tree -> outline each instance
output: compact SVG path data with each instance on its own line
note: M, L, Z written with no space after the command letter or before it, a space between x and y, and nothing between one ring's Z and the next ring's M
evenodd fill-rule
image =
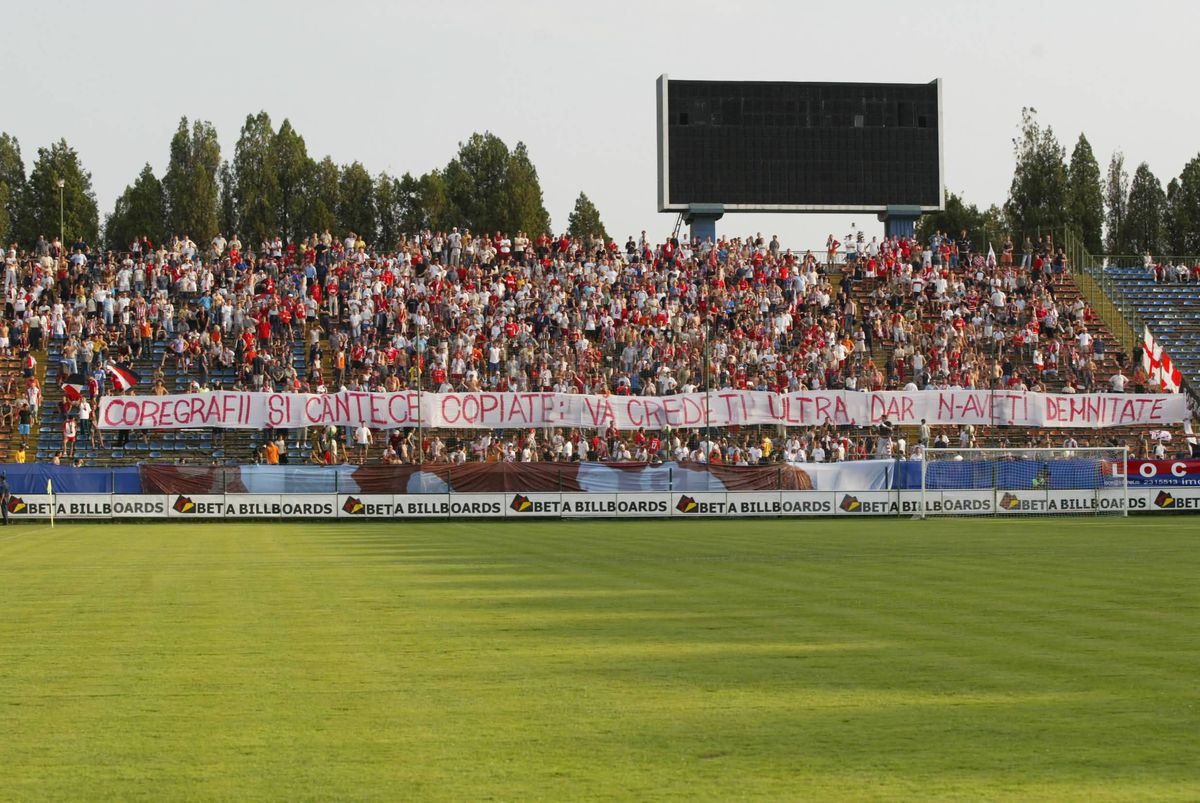
M1107 210L1105 247L1109 255L1129 254L1126 230L1127 208L1129 192L1129 178L1125 168L1124 157L1122 151L1115 151L1111 159L1104 186L1105 200Z
M99 219L96 200L91 181L91 174L83 169L77 152L61 139L47 148L40 148L28 180L19 217L22 241L31 246L42 234L49 240L58 237L60 226L60 192L56 182L62 179L62 224L67 242L66 247L77 241L95 245L98 241Z
M155 245L162 243L167 233L166 222L166 195L163 184L154 174L151 166L147 163L133 184L127 187L117 200L112 213L107 216L105 224L105 243L107 248L114 251L126 251L136 237L148 236Z
M942 211L924 215L920 218L916 231L917 240L926 244L935 233L942 232L956 237L960 231L965 230L973 236L982 231L984 224L984 216L974 204L967 204L961 196L947 189L945 206Z
M1051 232L1062 229L1068 221L1067 204L1067 175L1065 161L1065 150L1058 142L1051 127L1042 128L1036 119L1036 109L1026 108L1022 110L1021 135L1013 141L1016 163L1005 213L1017 236Z
M380 173L375 182L375 208L378 231L378 241L381 247L391 249L396 245L403 230L402 219L403 208L400 181L386 173Z
M1132 253L1139 254L1149 251L1153 254L1160 253L1163 247L1164 221L1166 209L1166 197L1161 184L1151 171L1147 163L1143 162L1138 167L1130 184L1126 222L1127 242Z
M1101 237L1104 220L1104 197L1101 173L1090 144L1082 132L1072 153L1067 175L1067 205L1070 224L1082 240L1084 247L1092 254L1100 254L1102 249Z
M599 211L586 195L581 191L576 201L573 209L568 218L568 235L585 243L589 242L594 236L599 235L607 242L609 238L606 230L600 218Z
M343 229L356 234L367 243L374 243L376 233L376 222L374 198L374 183L366 169L361 163L356 161L342 169L339 184L339 193L338 218Z
M463 215L450 201L444 172L434 170L417 178L406 172L398 181L396 187L400 232L413 233L427 229L446 231L463 222Z
M231 166L228 161L223 161L219 171L219 185L220 189L218 205L218 218L221 231L231 236L238 231L238 221L235 180Z
M1172 180L1167 190L1166 246L1174 255L1193 255L1200 254L1200 156L1196 156L1186 164L1178 179Z
M264 111L256 115L248 115L236 144L233 165L235 207L246 245L256 250L260 242L278 233L278 214L280 206L280 197L277 174L272 159L272 146L275 136L269 115Z
M277 201L276 218L280 232L294 241L298 241L304 237L304 186L306 178L313 166L307 152L304 140L294 129L289 120L285 119L272 140L270 158L275 172L277 191Z
M508 194L508 207L507 230L511 232L524 231L533 237L550 232L550 216L544 206L543 195L536 169L529 158L527 148L523 142L518 142L509 159L506 172L506 182Z
M483 134L475 133L464 143L460 143L458 154L448 164L443 174L449 202L461 212L463 225L480 234L508 229L512 209L508 201L509 160L510 156L507 146L497 137L489 132Z
M322 161L311 166L305 179L303 193L304 198L302 228L303 232L320 234L328 230L334 234L340 234L337 215L340 205L340 169L327 155Z
M189 128L187 117L182 117L171 142L168 167L161 184L166 198L166 222L170 233L181 236L186 234L198 243L206 244L219 232L219 198L220 194L219 173L222 163L217 132L211 123L198 120Z
M6 247L16 236L20 229L20 213L26 189L25 169L17 139L5 133L0 132L0 248Z

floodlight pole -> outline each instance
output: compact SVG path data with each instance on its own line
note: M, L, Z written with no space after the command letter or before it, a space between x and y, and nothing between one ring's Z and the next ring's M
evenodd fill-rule
M423 466L423 415L422 411L423 367L424 344L421 338L421 324L417 322L417 377L418 407L417 426L418 430L417 461L418 466Z
M708 445L703 458L706 464L712 455L713 446L712 441L712 371L708 364L712 361L712 336L713 326L712 309L708 309L708 317L701 331L704 341L704 442Z

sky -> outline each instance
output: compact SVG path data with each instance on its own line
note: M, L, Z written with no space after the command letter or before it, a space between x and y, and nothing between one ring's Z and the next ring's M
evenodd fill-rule
M1034 107L1070 152L1081 131L1087 134L1103 170L1115 148L1124 151L1130 174L1144 160L1165 185L1200 149L1200 106L1192 100L1193 44L1200 4L1181 2L951 2L901 3L861 0L845 3L693 2L528 0L521 3L340 0L337 4L255 0L60 2L14 3L5 11L0 128L18 137L28 167L40 147L65 137L92 175L102 217L147 161L161 177L180 116L213 122L229 159L245 115L266 109L276 125L286 117L305 138L310 156L362 162L372 173L417 174L443 166L472 131L491 131L511 145L524 140L537 167L553 227L561 230L580 190L595 202L612 237L646 231L657 240L673 229L676 215L656 212L655 79L736 80L925 82L943 78L944 164L946 186L982 207L1004 202L1013 170L1012 144L1024 106ZM818 249L828 233L846 234L852 224L881 236L883 226L870 215L727 215L717 226L724 235L777 234L787 247Z

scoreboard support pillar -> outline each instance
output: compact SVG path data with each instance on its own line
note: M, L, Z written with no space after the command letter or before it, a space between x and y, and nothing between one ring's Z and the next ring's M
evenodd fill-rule
M921 215L921 207L913 206L888 206L886 211L878 214L878 219L885 224L885 237L890 238L896 236L904 238L910 238L914 235L917 221Z
M691 240L702 242L711 239L712 243L717 243L716 228L716 222L724 216L724 206L720 204L689 204L688 209L683 218L689 227Z

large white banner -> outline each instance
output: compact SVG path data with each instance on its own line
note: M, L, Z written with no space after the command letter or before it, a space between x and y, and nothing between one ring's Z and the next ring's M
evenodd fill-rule
M390 429L411 427L492 429L546 427L616 428L624 430L743 425L872 425L887 420L894 424L977 425L1071 428L1099 428L1128 425L1168 425L1182 422L1189 416L1183 394L1054 394L959 389L895 392L813 391L779 394L769 392L726 390L658 397L538 393L376 393L345 391L333 395L228 391L177 395L104 397L99 404L98 425L103 429L174 429L208 427L243 429L288 428L328 425Z

